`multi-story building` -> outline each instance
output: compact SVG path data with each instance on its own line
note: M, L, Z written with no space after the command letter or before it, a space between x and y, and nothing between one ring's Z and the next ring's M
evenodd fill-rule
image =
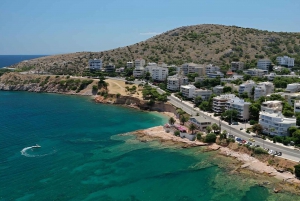
M101 70L102 68L102 66L103 64L101 59L90 59L89 62L89 68L92 70Z
M211 121L204 116L193 116L195 117L191 117L189 120L190 123L192 123L197 126L198 129L203 131L207 129L206 128L207 126L211 126Z
M213 88L213 93L217 95L219 95L223 94L223 92L224 86L218 85L214 87Z
M237 97L236 97L232 99L231 99L226 102L226 109L229 110L236 110L238 114L237 117L239 120L244 121L248 120L249 118L249 108L251 104L252 103L246 102L244 100Z
M116 73L120 73L124 72L125 68L123 67L119 67L121 68L117 68L115 71Z
M254 93L254 100L258 100L260 97L265 96L274 92L274 86L272 82L263 82L259 83L255 88Z
M245 71L244 72L244 73L249 75L252 76L262 77L267 74L268 74L268 70L256 69L249 69Z
M183 85L188 85L189 81L188 83L188 78L183 76L177 75L173 75L175 76L169 76L167 79L167 89L171 90L172 91L177 91L181 88L179 87Z
M203 67L199 65L194 63L186 63L182 65L181 68L182 71L184 75L186 75L190 73L194 73L196 72L196 68L201 68Z
M294 103L294 112L297 113L295 112L300 112L300 100L295 100Z
M126 65L127 68L133 68L134 66L134 62L132 61L128 61Z
M296 126L296 118L285 118L282 114L281 112L277 113L260 112L259 119L259 123L263 128L263 133L272 135L281 136L288 136L288 128L292 126Z
M205 76L206 74L206 68L203 66L196 66L195 69L195 73L199 74L197 75L200 76Z
M263 70L267 70L268 72L270 65L271 67L271 61L268 59L261 59L259 60L258 60L257 64L257 68Z
M184 97L190 98L194 98L194 94L196 87L193 85L182 85L184 86L180 86L180 91Z
M279 65L281 65L289 67L294 67L294 60L296 59L292 58L291 58L287 56L282 56L284 57L277 57L276 60Z
M201 100L208 100L212 94L212 91L211 90L203 89L195 89L194 93L193 98L200 97L203 99Z
M282 112L282 102L280 101L266 101L262 103L261 106L261 111L264 112L273 113L277 113Z
M114 65L111 63L110 63L104 67L104 71L107 72L114 72L115 70L115 65Z
M212 65L214 64L210 64L206 66L206 73L212 73L216 71L220 71L220 67L216 66Z
M152 77L153 80L158 81L162 81L166 80L166 79L168 76L168 68L160 67L154 67L150 73Z
M217 71L209 73L206 73L209 78L217 78L218 77L223 78L224 76L225 75L221 72Z
M242 62L231 62L231 71L234 72L238 71L239 70L243 70L244 68L244 63Z
M249 80L239 86L239 95L241 95L245 92L247 92L248 96L251 97L252 95L251 96L253 88L257 85L256 84L254 81L250 80Z
M231 99L234 99L236 96L233 94L222 94L224 95L217 96L213 98L213 109L214 113L218 113L219 114L225 111L226 109L227 101Z
M143 68L145 65L145 60L141 58L139 58L135 60L135 66L136 68L141 67Z
M288 84L286 90L285 88L285 92L289 93L293 93L300 92L300 83L291 83L293 84Z
M291 93L281 92L277 92L279 93L275 93L281 95L288 103L290 105L293 107L294 107L294 104L295 100L299 100L300 98L300 93Z

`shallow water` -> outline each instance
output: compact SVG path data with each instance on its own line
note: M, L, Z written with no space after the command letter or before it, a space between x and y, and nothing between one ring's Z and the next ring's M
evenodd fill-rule
M298 197L286 193L277 195L270 192L271 188L257 187L258 179L231 173L226 167L233 163L233 160L220 157L213 152L203 152L202 148L182 149L175 146L167 146L156 141L145 143L140 142L131 135L117 135L162 124L167 122L167 118L156 113L148 113L116 106L96 104L87 97L81 97L50 94L42 94L22 92L0 92L0 123L0 145L1 149L0 160L0 200L161 200L281 200L299 200ZM40 144L41 148L31 149L34 144Z

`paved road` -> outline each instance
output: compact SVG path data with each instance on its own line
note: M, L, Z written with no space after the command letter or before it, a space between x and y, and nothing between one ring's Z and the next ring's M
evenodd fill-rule
M255 138L254 137L255 141L254 143L259 145L262 147L268 148L273 150L282 152L282 157L291 160L296 161L300 161L300 151L296 150L292 148L273 143L273 142L259 138ZM196 115L196 113L198 113L203 116L205 117L213 123L217 123L219 126L219 120L208 115L201 111L197 108L194 108L181 101L177 98L172 96L168 96L170 102L175 106L182 109L189 114ZM245 140L247 140L252 137L251 135L247 133L243 129L242 131L231 126L226 123L228 122L221 121L221 126L222 130L226 130L231 134L241 138ZM239 127L243 127L243 124L242 126Z

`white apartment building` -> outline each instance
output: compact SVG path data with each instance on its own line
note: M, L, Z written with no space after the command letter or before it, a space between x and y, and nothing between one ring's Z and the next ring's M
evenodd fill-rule
M194 93L196 89L197 88L193 85L183 85L185 86L180 86L180 91L184 97L190 98L194 98Z
M271 66L271 61L268 59L262 59L258 60L257 64L257 68L263 70L267 70L268 72L269 68L270 64Z
M126 65L127 68L133 68L134 66L134 62L132 61L128 61Z
M136 68L141 67L143 68L145 65L145 60L141 58L139 58L135 60L135 66Z
M274 86L272 82L263 82L259 83L255 88L254 93L254 100L258 100L260 97L265 96L274 92Z
M211 90L203 89L195 89L194 93L193 98L200 97L203 99L201 100L208 100L212 94L212 91Z
M101 70L102 68L102 66L103 64L101 59L90 59L89 62L89 68L93 70Z
M160 67L154 67L150 73L152 77L153 80L160 81L164 81L168 76L168 68Z
M283 113L276 113L260 112L259 119L259 124L261 124L263 128L263 133L273 135L284 136L288 136L288 128L292 126L296 126L296 118L286 118L281 114Z
M227 101L235 98L236 96L233 94L222 94L224 95L217 96L213 98L213 109L214 113L223 113L226 109Z
M247 81L239 86L239 95L241 95L245 92L247 92L248 96L251 97L251 93L254 86L255 88L256 84L254 81L250 80Z
M104 67L104 71L107 72L114 72L115 70L115 65L114 65L111 63L110 63Z
M295 100L294 103L294 112L297 113L295 112L300 112L300 100Z
M239 120L244 121L248 120L249 118L249 108L251 104L252 103L246 102L244 100L237 97L236 97L232 99L231 99L226 102L226 109L229 110L233 110L233 109L237 111L238 112L238 116L237 116Z
M185 75L186 75L190 73L194 73L196 72L196 68L203 68L199 65L194 63L186 63L182 65L181 68L181 69L184 74Z
M261 111L264 112L273 113L277 113L282 112L282 102L280 101L266 101L262 103L261 106Z
M281 65L289 67L294 67L294 60L296 59L292 58L291 58L287 56L282 56L284 57L277 57L276 60L279 65Z
M223 78L224 76L225 75L221 72L217 71L209 73L206 73L209 78L217 78L218 77Z
M167 79L167 89L171 90L172 91L176 91L180 90L180 86L184 85L188 85L189 81L188 83L188 78L183 76L173 75L175 76L169 76Z
M249 69L245 71L244 72L244 73L249 75L252 76L262 77L267 74L268 74L268 70L256 69Z
M213 88L213 93L217 95L219 95L223 94L223 92L224 86L218 85L214 87Z
M231 71L234 72L238 71L239 70L243 70L244 68L244 63L242 62L231 62Z
M293 93L300 92L300 83L291 83L293 84L288 84L286 90L285 88L285 92L289 93Z
M206 66L206 73L212 73L216 71L220 71L220 67L216 66L212 65L214 64L210 64Z

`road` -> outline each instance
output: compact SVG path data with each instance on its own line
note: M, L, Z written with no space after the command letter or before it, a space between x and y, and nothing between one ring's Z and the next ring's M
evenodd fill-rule
M222 130L226 130L231 134L235 136L239 137L245 140L247 140L253 136L245 132L245 130L240 130L227 124L227 122L221 121L220 121L216 118L206 114L203 112L198 108L194 108L186 103L181 101L177 98L173 96L169 96L168 98L170 103L171 103L175 106L182 109L189 114L194 115L196 115L196 113L199 113L199 115L204 116L213 123L217 123L217 124L221 123L221 126ZM255 138L254 137L255 141L254 143L259 145L262 147L268 148L275 151L282 152L283 155L280 157L284 158L298 162L300 161L300 151L296 150L295 150L291 147L283 146L279 144L276 144L270 141L261 139L262 138ZM239 126L242 127L244 126Z

